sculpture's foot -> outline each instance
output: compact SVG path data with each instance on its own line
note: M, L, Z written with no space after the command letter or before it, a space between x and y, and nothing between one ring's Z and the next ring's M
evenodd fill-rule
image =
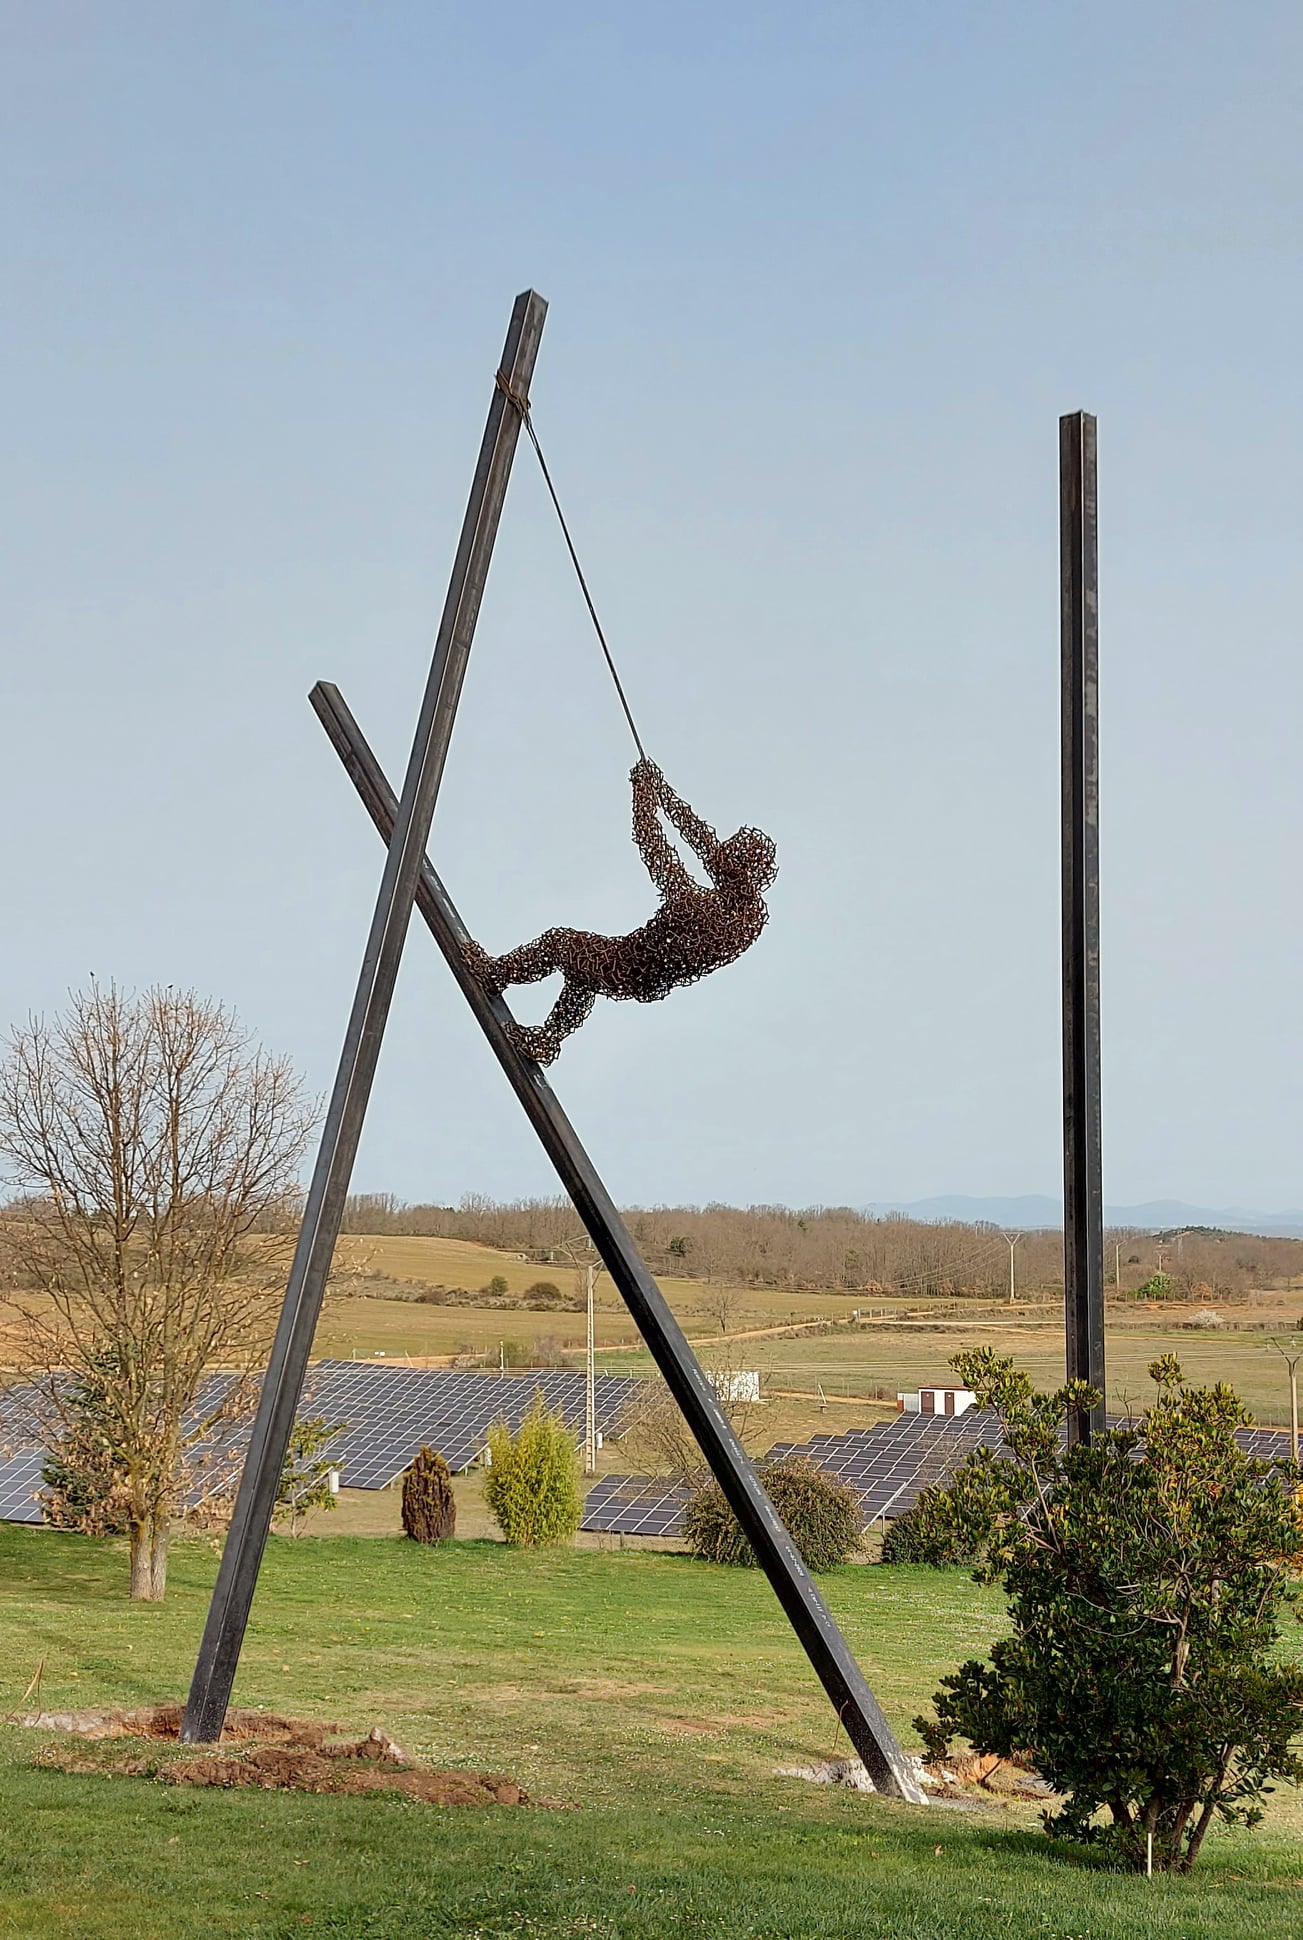
M553 1033L544 1026L526 1026L513 1020L508 1029L508 1034L513 1044L522 1055L542 1066L551 1065L559 1055L560 1045Z
M504 988L495 976L495 961L475 939L467 938L463 948L463 954L468 967L481 987L491 995L500 996Z

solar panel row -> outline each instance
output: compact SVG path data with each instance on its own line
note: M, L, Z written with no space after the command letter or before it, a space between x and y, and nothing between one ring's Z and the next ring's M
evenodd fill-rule
M483 1451L489 1425L501 1416L515 1430L539 1393L577 1435L582 1434L585 1416L585 1376L582 1370L556 1369L506 1376L454 1369L413 1369L375 1363L325 1360L312 1367L299 1415L346 1424L330 1447L345 1487L382 1488L402 1474L422 1444L438 1450L455 1473L467 1469ZM34 1498L44 1457L32 1422L33 1392L12 1390L0 1399L0 1519L39 1523L41 1510ZM599 1373L595 1382L596 1426L605 1439L619 1435L638 1380ZM248 1440L248 1419L220 1427L198 1448L242 1450ZM199 1421L226 1393L231 1376L215 1375L203 1383L193 1419Z
M801 1458L845 1481L858 1496L862 1527L906 1513L926 1487L947 1480L961 1461L978 1448L1002 1449L1000 1424L992 1411L971 1410L958 1418L903 1414L888 1422L835 1435L816 1435L803 1444L773 1444L764 1459ZM604 1477L588 1495L582 1529L593 1532L671 1536L681 1534L681 1518L687 1490L660 1478L611 1476ZM1257 1428L1239 1431L1237 1438L1248 1455L1264 1458L1287 1458L1288 1442L1281 1431Z

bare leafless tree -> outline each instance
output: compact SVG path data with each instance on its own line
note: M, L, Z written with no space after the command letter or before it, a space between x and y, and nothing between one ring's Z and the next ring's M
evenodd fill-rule
M710 1284L708 1290L698 1304L698 1311L713 1325L720 1336L727 1337L732 1331L733 1323L740 1311L740 1290L726 1283Z
M698 1478L706 1474L706 1463L700 1449L667 1385L658 1377L644 1382L621 1436L622 1456L627 1449L630 1465L642 1472L682 1480ZM765 1406L742 1376L757 1369L754 1357L747 1366L740 1342L706 1349L699 1358L714 1387L720 1407L748 1452L754 1453L753 1442L766 1431Z
M94 985L51 1022L35 1019L11 1035L0 1071L0 1165L22 1197L5 1212L6 1305L14 1317L23 1371L35 1385L47 1431L56 1440L76 1434L78 1392L97 1386L100 1424L110 1449L118 1513L130 1536L132 1597L159 1600L165 1588L169 1520L185 1491L190 1453L198 1474L221 1429L248 1400L247 1372L266 1355L292 1244L297 1169L313 1119L292 1065L259 1049L229 1009L192 993L156 988L137 995ZM238 1376L205 1417L194 1415L203 1375L221 1366Z

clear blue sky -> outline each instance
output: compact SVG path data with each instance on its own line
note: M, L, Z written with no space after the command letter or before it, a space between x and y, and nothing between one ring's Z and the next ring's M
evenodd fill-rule
M764 825L781 851L771 929L744 962L659 1007L604 1006L556 1067L557 1088L621 1198L846 1201L1059 1189L1056 417L1081 406L1100 415L1106 1188L1113 1202L1164 1195L1269 1208L1300 1204L1303 761L1299 515L1303 11L1290 4L498 5L140 0L124 5L0 5L5 284L0 326L5 761L0 1022L54 1007L87 976L196 984L330 1085L382 858L304 698L315 677L337 679L395 777L402 771L498 351L515 291L532 282L552 303L534 393L538 422L651 749L709 820ZM521 454L432 843L471 927L498 950L557 920L623 929L649 914L648 888L626 839L628 743L537 480ZM428 939L414 929L356 1181L416 1198L550 1190L550 1176Z

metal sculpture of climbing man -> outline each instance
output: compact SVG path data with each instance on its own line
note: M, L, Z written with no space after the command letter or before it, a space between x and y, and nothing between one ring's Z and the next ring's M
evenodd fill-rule
M776 845L761 830L744 827L723 841L673 790L658 767L644 755L632 769L634 839L661 898L660 908L646 924L625 936L611 937L563 927L550 928L534 941L495 958L474 943L468 952L469 964L484 988L494 994L562 972L564 987L546 1020L538 1026L514 1024L512 1033L519 1051L543 1065L554 1061L565 1038L584 1024L599 994L616 1000L657 1001L743 955L768 921L764 892L776 877ZM661 810L701 861L711 886L700 885L689 872L660 825Z

